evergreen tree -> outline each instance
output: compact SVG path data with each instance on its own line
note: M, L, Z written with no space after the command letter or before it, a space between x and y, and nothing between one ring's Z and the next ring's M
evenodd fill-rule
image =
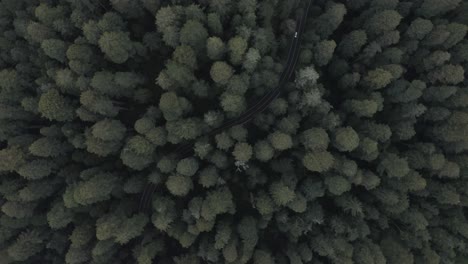
M73 119L75 115L73 107L71 103L55 89L51 89L41 95L38 104L38 110L42 116L50 120L54 120L62 122L65 121L69 121Z
M332 58L336 45L335 41L332 40L319 42L315 47L314 50L315 61L316 65L321 66L327 65Z
M29 152L33 155L40 157L50 157L55 158L65 154L65 153L69 151L69 145L65 142L61 142L60 140L52 138L44 137L33 142L29 147Z
M104 54L108 57L110 61L120 64L128 60L131 56L133 51L133 47L130 39L129 38L128 33L122 32L104 32L100 38L98 42L101 49Z
M361 30L355 30L345 35L341 41L338 46L338 50L343 57L348 58L353 56L357 54L366 43L367 41L367 35L365 31Z
M63 63L64 63L66 58L65 55L67 50L67 46L65 42L61 40L57 39L46 39L48 40L44 40L41 44L41 47L46 55L53 59L55 59Z
M335 3L328 6L326 11L320 16L316 19L316 23L315 32L323 39L325 39L333 33L343 21L344 16L347 12L346 7L342 4Z
M248 144L243 142L235 145L233 152L233 155L237 161L244 163L248 161L252 156L253 152L252 147Z
M351 151L358 147L359 143L359 137L357 133L355 132L353 128L349 127L344 127L346 128L340 128L335 132L334 137L333 143L336 148L341 151L345 152L347 151Z
M238 65L242 63L243 59L243 57L248 47L247 41L242 38L242 37L237 36L235 37L230 39L227 44L227 47L229 51L230 61L233 65Z
M171 92L167 92L169 93L164 93L161 97L159 106L166 120L170 121L175 120L176 120L182 115L183 111L182 107L180 104L180 100L175 93Z
M138 1L28 1L0 0L0 231L0 263L141 263L232 263L321 264L466 263L467 243L468 102L466 71L468 64L468 2L459 0L434 0L272 1L268 0Z
M303 165L309 170L311 171L318 172L324 172L330 169L333 164L334 160L333 156L330 153L326 151L321 151L319 152L312 152L305 154L302 160Z
M426 35L430 33L434 27L434 26L430 20L423 19L421 18L417 18L411 23L406 31L406 35L410 38L419 40L423 39Z
M421 5L419 9L418 8L418 13L426 18L430 18L439 15L441 15L453 9L457 8L457 6L462 2L459 0L453 0L443 1L425 0Z
M226 63L221 61L216 61L212 66L210 72L211 77L214 82L221 85L226 85L232 76L234 72L231 66Z
M88 180L83 182L79 183L74 190L73 199L79 204L87 205L102 201L108 200L112 192L118 183L118 179L117 176L110 173L103 172L95 175Z
M15 242L8 247L7 251L9 256L15 261L25 261L37 254L41 252L44 248L44 238L39 232L31 231L26 231L28 232L23 232L18 235Z
M108 119L104 119L94 124L91 128L91 132L93 136L102 140L107 141L121 141L125 136L126 131L126 127L118 120Z
M208 37L208 33L204 26L200 22L193 20L188 20L182 27L180 31L180 42L183 44L189 45L193 47L194 49L198 51L202 50L205 46L206 40Z
M281 151L284 150L291 148L293 144L292 139L290 136L290 135L280 132L274 132L268 136L269 141L273 147L274 148Z

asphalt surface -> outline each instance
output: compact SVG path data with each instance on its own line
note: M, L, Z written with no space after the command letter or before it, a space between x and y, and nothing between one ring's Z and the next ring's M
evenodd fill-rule
M239 116L225 122L219 127L204 135L209 137L214 136L231 127L238 125L244 124L250 121L258 114L264 111L269 105L280 93L293 74L296 68L300 52L300 43L305 26L312 0L308 0L306 8L299 11L303 13L298 15L301 17L296 25L295 32L289 47L286 66L281 75L278 86L270 90L254 104L249 107L246 111ZM156 189L156 184L150 183L146 185L141 197L139 211L146 211L151 207L152 196ZM187 158L193 154L194 141L180 145L173 151L179 159Z

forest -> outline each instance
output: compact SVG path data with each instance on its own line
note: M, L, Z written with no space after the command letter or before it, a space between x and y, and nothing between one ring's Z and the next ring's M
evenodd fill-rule
M0 264L407 264L468 264L468 0L0 0Z

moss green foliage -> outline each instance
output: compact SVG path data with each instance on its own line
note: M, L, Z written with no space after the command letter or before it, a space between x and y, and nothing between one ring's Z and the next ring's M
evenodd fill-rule
M51 89L41 95L39 99L38 106L38 110L42 115L44 117L50 120L63 121L70 121L74 118L74 114L73 107L69 101L55 89Z
M211 77L215 83L217 83L223 85L227 84L229 80L232 76L233 74L233 70L231 66L225 62L221 61L216 61L212 66L210 72Z
M0 0L0 263L103 264L170 264L467 264L468 260L468 1L456 0L313 0L298 48L298 61L295 67L287 67L289 43L294 37L298 11L307 0L170 0ZM291 70L291 77L268 105L258 101L279 85L283 70ZM251 105L262 109L234 126L210 132L244 113ZM139 211L140 201L147 207Z

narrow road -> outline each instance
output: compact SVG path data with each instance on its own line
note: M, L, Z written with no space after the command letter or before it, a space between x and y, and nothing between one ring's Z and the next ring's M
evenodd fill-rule
M301 13L298 14L299 20L296 24L295 32L289 46L288 57L286 66L281 75L278 86L270 90L253 105L248 108L244 113L237 117L227 121L217 128L204 135L207 136L214 136L231 127L249 122L258 114L264 111L269 105L280 93L283 88L289 80L294 72L297 65L300 52L300 41L305 28L306 22L311 4L312 0L308 0L306 8L300 10ZM140 211L147 211L151 205L152 197L153 194L156 189L156 185L150 183L146 185L141 197L140 204ZM180 160L181 159L191 156L193 154L194 140L177 147L174 152Z
M213 136L218 134L224 130L234 126L246 123L250 121L258 114L264 111L269 105L280 93L280 92L289 80L295 70L300 52L300 48L299 46L301 37L305 27L305 21L307 17L303 14L296 26L295 32L289 48L288 57L285 69L282 72L278 86L272 89L255 103L255 104L251 106L243 113L239 116L224 123L219 127L211 131L204 136ZM193 141L179 146L174 152L182 159L190 156L193 149ZM308 14L309 4L305 13Z

